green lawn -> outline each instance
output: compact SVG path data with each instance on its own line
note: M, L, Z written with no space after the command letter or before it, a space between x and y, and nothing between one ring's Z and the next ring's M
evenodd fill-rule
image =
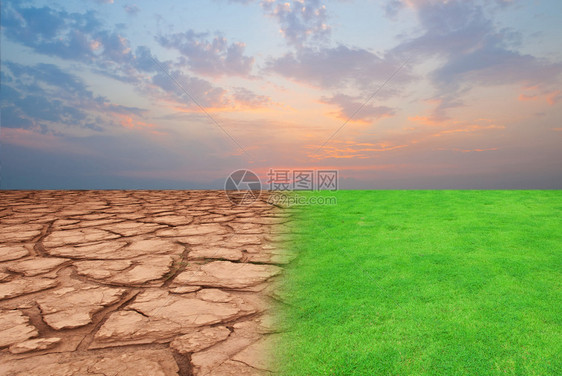
M314 195L335 196L339 203L329 206L312 205L301 208L292 245L300 256L287 270L285 324L290 330L284 335L280 357L285 375L562 375L562 191L342 191L310 193Z

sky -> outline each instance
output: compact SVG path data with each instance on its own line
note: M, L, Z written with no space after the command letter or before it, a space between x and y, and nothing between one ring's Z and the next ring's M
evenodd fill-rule
M266 188L273 171L338 171L338 189L562 189L562 51L560 47L562 4L559 0L300 0L296 1L256 0L119 1L114 0L47 1L3 0L1 6L1 70L0 189L221 189L231 172L244 168L256 173Z

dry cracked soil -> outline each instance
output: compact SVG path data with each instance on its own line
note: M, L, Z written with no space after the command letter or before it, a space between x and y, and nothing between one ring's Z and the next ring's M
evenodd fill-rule
M267 375L275 373L271 359L280 331L275 319L283 267L293 259L286 242L291 215L289 211L268 204L263 198L247 206L233 205L222 191L2 191L0 195L0 375Z

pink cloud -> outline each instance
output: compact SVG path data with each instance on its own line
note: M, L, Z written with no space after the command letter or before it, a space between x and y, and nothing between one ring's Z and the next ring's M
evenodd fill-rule
M407 147L407 144L397 144L397 145L386 142L376 143L377 144L352 141L342 141L336 142L336 146L328 145L324 147L315 154L317 147L309 146L315 152L308 154L308 158L319 159L328 159L332 158L339 159L349 159L354 158L363 159L368 158L377 153L384 152L388 152Z
M497 148L496 147L492 148L479 148L471 149L451 148L439 148L435 150L448 151L453 151L465 153L478 152L492 151L496 151L500 149Z
M527 94L523 93L518 96L519 101L537 101L543 99L550 105L554 105L559 102L562 98L562 93L560 90L548 91L543 90L537 93L531 94ZM530 91L535 91L539 90L539 86L533 86L531 87L527 87L523 90Z
M553 105L557 103L562 99L562 92L559 90L557 90L550 93L546 94L546 101L551 105Z
M61 137L51 134L41 133L26 129L18 128L4 128L1 129L0 138L1 142L35 150L39 150L56 153L65 153L83 155L94 155L90 151L78 145L75 145L66 141Z
M412 117L408 117L408 120L412 122L417 123L424 125L434 126L441 125L447 121L445 120L432 117L422 116L410 116Z
M373 121L388 117L391 117L395 115L395 109L385 106L376 106L361 101L365 99L358 97L354 97L343 94L337 94L331 97L324 97L319 101L322 103L338 106L338 111L329 114L341 120L347 121L358 122L369 124Z
M154 127L155 125L153 124L144 122L138 119L138 117L133 115L118 114L116 115L119 120L119 122L123 127L133 129L131 128L148 127Z

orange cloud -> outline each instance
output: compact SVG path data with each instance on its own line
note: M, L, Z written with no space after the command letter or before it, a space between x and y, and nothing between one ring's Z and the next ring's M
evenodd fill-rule
M539 99L539 96L537 95L532 95L520 94L518 98L520 102L521 101L535 101Z
M227 107L206 107L205 110L208 113L236 113L242 111L245 113L258 113L265 114L273 112L270 108L264 107L251 107L237 104L233 106ZM190 108L182 106L174 105L169 108L174 111L189 114L193 113L194 114L199 113L204 114L200 108Z
M365 118L350 118L346 117L346 115L340 111L335 111L337 112L327 112L326 115L340 121L344 121L348 123L367 125L372 123L372 121L364 119Z
M423 101L430 104L434 104L438 105L444 102L442 101L444 100L437 98L428 98L430 99L426 99Z
M122 126L130 129L140 127L154 127L154 124L144 122L139 120L135 117L129 116L130 115L116 114L119 119L120 123Z
M417 123L424 125L435 126L442 124L445 120L439 120L424 116L410 116L412 117L408 117L408 120L412 122Z
M474 132L482 130L499 129L505 129L505 127L506 126L493 124L485 126L481 125L478 125L474 124L476 125L471 125L464 128L450 129L444 130L434 135L435 136L439 136L443 134L460 133L467 133Z
M546 95L546 100L550 105L554 105L555 104L562 99L562 92L559 90L551 92L547 94Z
M165 136L169 134L166 132L159 131L155 130L151 130L149 133L156 136Z
M345 159L356 158L363 159L371 157L373 153L386 152L407 147L407 144L393 145L385 143L372 144L370 143L356 143L353 141L346 141L339 144L347 144L344 146L326 146L319 150L317 154L312 153L308 154L308 158L321 159L327 159L331 158L340 159ZM313 148L316 152L317 146L306 146L309 148ZM369 146L367 147L360 147L362 146Z
M469 149L451 148L439 148L435 150L446 151L455 151L465 153L475 152L494 151L498 150L498 148L492 148L478 149L480 148L474 149Z
M506 128L505 126L491 123L487 125L473 124L469 124L457 125L457 127L446 129L440 130L436 132L429 132L423 133L416 138L409 141L411 145L420 143L427 140L444 136L451 135L460 134L475 133L485 131L498 130L502 130ZM492 121L488 119L478 119L482 121L490 123ZM451 150L449 149L442 149L445 150ZM455 123L459 123L457 120Z
M559 102L562 98L562 92L559 90L550 91L532 94L525 94L523 93L518 96L519 101L535 101L543 99L550 105L553 105ZM522 90L535 91L539 89L536 85L531 87L527 87Z

